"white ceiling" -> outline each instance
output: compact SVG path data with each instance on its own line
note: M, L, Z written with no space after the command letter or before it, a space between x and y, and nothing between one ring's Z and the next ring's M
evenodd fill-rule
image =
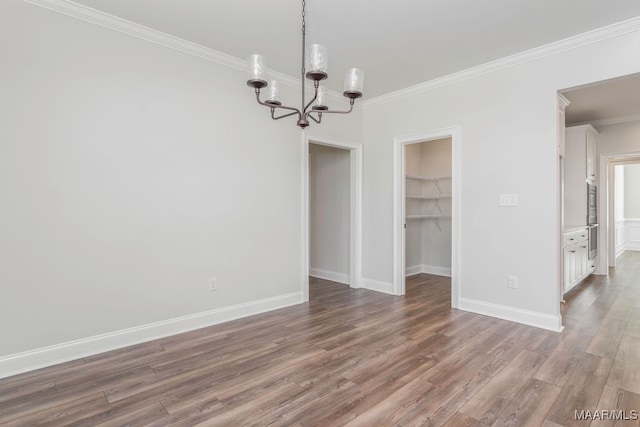
M365 96L369 98L424 82L451 73L634 17L640 16L640 0L402 0L307 0L307 42L325 44L329 52L330 77L326 84L332 89L341 91L345 69L354 66L365 69ZM300 23L301 1L294 0L76 0L76 2L237 57L245 58L252 53L263 53L269 67L293 76L300 75Z

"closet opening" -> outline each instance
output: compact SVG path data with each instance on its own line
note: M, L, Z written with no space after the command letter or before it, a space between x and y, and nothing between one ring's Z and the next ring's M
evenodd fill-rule
M451 278L452 220L452 159L451 138L408 144L405 148L405 274L407 282L420 283L434 282L435 276ZM439 284L449 282L440 280Z
M450 305L454 308L459 307L459 235L460 177L460 148L459 128L455 127L417 135L396 138L394 150L395 165L394 252L394 294L401 295L424 291Z

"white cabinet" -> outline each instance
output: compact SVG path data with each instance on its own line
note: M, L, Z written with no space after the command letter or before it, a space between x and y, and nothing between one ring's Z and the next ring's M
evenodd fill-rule
M565 130L565 159L566 173L570 175L574 179L578 179L582 182L596 180L596 168L597 142L598 132L590 125L583 125L579 126L567 127Z
M567 232L563 233L563 243L564 241L563 247L570 246L588 240L588 233L586 228L580 229L575 231Z
M596 147L597 133L592 127L591 130L587 130L586 135L586 179L595 182L596 178Z
M564 284L564 294L578 284L595 270L595 261L589 260L588 233L586 228L579 228L563 234L564 247L563 252Z
M564 293L566 293L579 283L583 278L583 270L587 269L583 264L579 245L573 245L568 247L564 248L564 266L565 272L564 289Z
M597 176L597 131L590 125L584 125L566 128L564 166L564 224L587 225L588 209L588 195L587 182L595 183Z

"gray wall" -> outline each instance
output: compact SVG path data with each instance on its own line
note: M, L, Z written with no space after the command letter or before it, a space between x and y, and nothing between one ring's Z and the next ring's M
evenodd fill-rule
M309 211L310 255L309 263L311 275L348 283L350 260L349 256L350 222L350 151L316 144L309 144Z
M638 219L640 218L640 164L624 165L624 214L625 218Z
M0 1L0 51L5 59L0 70L0 110L4 124L0 128L0 284L0 357L104 334L113 334L109 345L120 344L118 331L233 307L248 307L256 301L301 301L301 288L301 134L293 119L274 122L266 109L256 104L252 90L246 87L244 72L17 0ZM361 111L346 117L327 117L321 132L361 141ZM298 91L284 85L284 101L298 100ZM208 280L216 276L219 291L209 293ZM90 351L104 350L99 342ZM148 338L142 329L137 339Z

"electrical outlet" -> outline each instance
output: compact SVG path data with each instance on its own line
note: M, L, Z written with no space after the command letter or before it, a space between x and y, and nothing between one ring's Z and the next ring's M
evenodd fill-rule
M509 275L508 278L508 287L512 289L517 289L518 287L518 278L517 276Z
M209 281L209 291L211 292L216 291L218 290L217 285L217 279L215 278L210 278Z

